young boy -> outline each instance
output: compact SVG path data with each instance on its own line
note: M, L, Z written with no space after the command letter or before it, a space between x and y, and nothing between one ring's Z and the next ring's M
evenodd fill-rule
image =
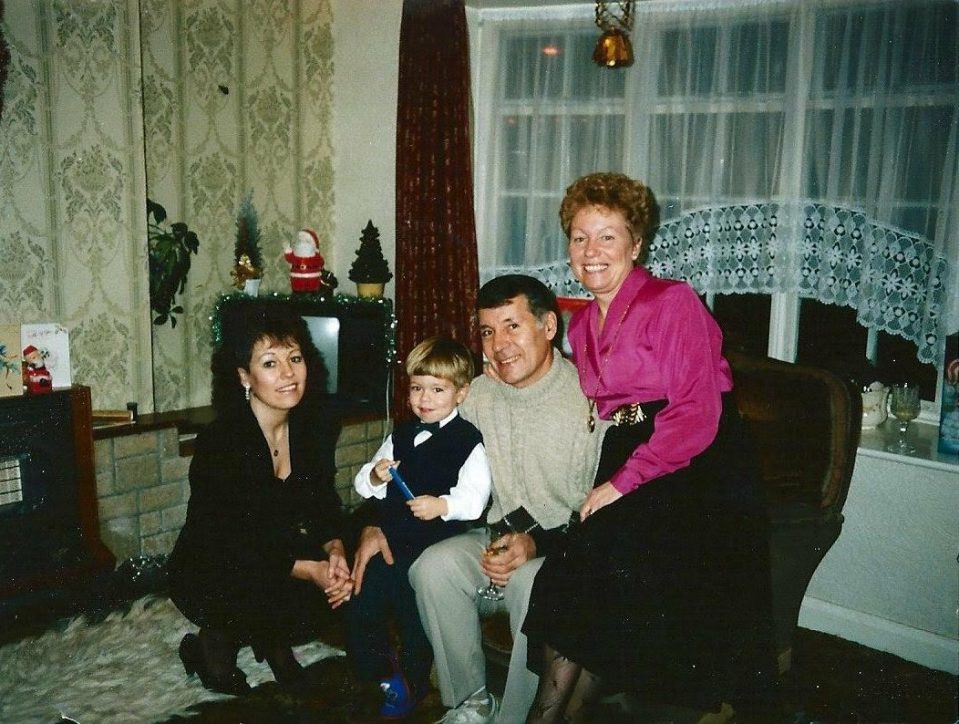
M431 645L420 623L414 593L406 575L411 564L427 546L466 530L465 521L477 519L486 506L491 491L491 476L482 437L477 428L458 415L457 406L466 398L474 372L471 354L463 345L443 337L432 337L418 344L407 357L405 368L410 380L408 402L417 420L398 425L356 477L353 485L361 496L374 499L378 521L393 553L394 565L387 565L380 555L369 561L360 594L354 595L350 606L349 651L355 673L360 679L378 681L386 699L379 713L386 718L404 718L427 693L433 656ZM392 611L401 646L398 657L389 646L388 612ZM392 481L390 467L397 471L415 497L407 501L400 484Z

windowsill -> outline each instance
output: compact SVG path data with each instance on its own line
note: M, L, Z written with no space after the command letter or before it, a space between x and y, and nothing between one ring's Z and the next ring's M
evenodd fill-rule
M890 417L875 429L863 430L859 447L860 453L872 457L908 464L933 468L955 473L959 471L959 456L946 454L938 451L938 426L920 422L911 422L906 439L917 448L915 453L905 455L886 451L886 445L894 442L898 436L898 423Z

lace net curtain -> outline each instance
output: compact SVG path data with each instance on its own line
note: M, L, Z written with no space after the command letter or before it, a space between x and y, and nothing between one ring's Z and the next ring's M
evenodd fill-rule
M959 186L956 182L959 79L957 4L951 1L844 2L780 2L638 3L633 38L637 64L625 70L598 69L589 58L597 32L585 7L578 18L484 20L484 45L495 41L501 64L489 74L499 98L480 121L494 152L480 197L486 225L481 228L481 279L520 269L540 276L562 295L584 294L569 272L557 212L564 187L577 176L595 170L618 170L647 181L660 201L662 222L646 263L655 274L688 280L701 293L788 293L855 308L861 324L915 341L922 361L940 362L944 335L959 328L955 269L959 252Z

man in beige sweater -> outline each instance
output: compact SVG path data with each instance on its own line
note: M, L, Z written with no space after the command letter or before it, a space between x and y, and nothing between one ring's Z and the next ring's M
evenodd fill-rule
M493 496L487 520L491 526L523 531L494 536L493 543L506 549L494 558L482 555L490 542L490 531L478 528L429 547L409 570L422 622L433 646L439 687L444 705L451 707L443 721L469 724L496 721L507 723L523 721L536 692L537 677L526 668L526 640L521 631L532 583L544 556L561 542L569 522L591 488L605 428L587 431L588 403L580 389L576 369L551 345L559 327L555 297L541 282L523 275L507 275L490 281L481 288L478 299L480 329L484 352L499 381L483 375L473 381L469 395L459 408L462 415L481 430L493 473ZM499 610L508 611L514 642L502 706L487 691L479 619ZM361 537L353 573L360 590L366 560L379 553L390 563L392 554L378 529L366 528ZM477 595L477 589L490 582L503 586L504 600L495 602Z

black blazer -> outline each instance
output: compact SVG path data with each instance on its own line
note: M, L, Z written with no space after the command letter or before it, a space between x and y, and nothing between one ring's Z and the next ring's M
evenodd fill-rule
M307 411L302 404L291 411L289 425L291 464L291 475L283 482L274 477L271 451L250 409L244 407L236 417L219 417L198 435L189 474L191 491L186 521L169 560L171 597L189 618L191 610L201 615L213 599L231 598L234 606L243 607L243 600L259 593L279 592L288 581L295 559L326 560L323 544L344 536L345 523L340 500L334 488L335 467L334 452L340 427L338 419L324 406Z

